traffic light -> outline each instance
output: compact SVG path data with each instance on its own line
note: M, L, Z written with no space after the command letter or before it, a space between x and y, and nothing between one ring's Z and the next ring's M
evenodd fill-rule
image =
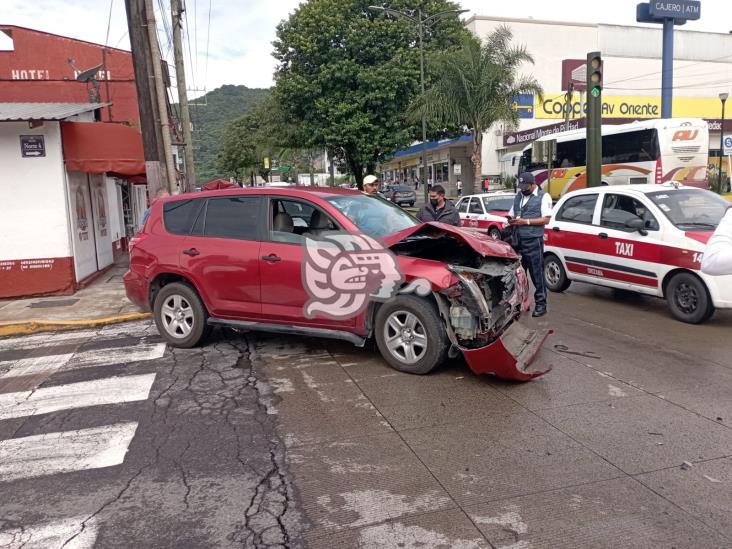
M595 52L588 54L587 65L587 87L593 97L598 97L601 93L603 85L603 65L600 52Z
M586 139L586 165L587 187L601 186L602 138L602 107L603 65L600 52L589 52L587 56L586 75L588 95L587 108Z

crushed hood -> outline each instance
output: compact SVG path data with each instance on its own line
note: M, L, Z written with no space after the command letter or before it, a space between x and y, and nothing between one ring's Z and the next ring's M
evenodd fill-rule
M387 236L382 239L385 245L390 248L413 237L439 237L448 234L461 240L471 247L474 251L484 257L492 257L512 259L518 259L518 255L510 245L502 241L494 239L484 234L437 222L427 222Z

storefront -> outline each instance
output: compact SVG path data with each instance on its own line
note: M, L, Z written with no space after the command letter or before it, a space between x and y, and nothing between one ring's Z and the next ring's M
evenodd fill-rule
M0 298L56 294L70 294L92 277L108 267L125 251L128 233L127 218L140 218L140 194L145 195L145 185L137 185L143 193L134 189L135 181L144 182L144 164L141 135L137 130L124 125L93 122L102 104L34 103L0 103L0 201L3 205L3 214L0 218Z
M443 186L449 196L457 196L457 180L464 181L472 178L472 164L470 160L471 136L467 134L458 138L429 142L427 146L427 156L428 184L433 185L438 184ZM383 176L385 181L399 183L415 186L418 180L421 184L422 176L422 145L418 144L396 152L393 159L383 165Z

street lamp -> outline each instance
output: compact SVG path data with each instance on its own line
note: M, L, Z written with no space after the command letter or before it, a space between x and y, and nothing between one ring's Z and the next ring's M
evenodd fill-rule
M724 133L725 111L725 104L727 99L729 95L726 91L718 94L722 104L721 126L720 131L719 172L719 192L722 193L723 191L722 168L723 159L724 155Z
M430 28L440 20L448 17L464 13L470 10L449 10L438 13L428 17L424 17L421 8L415 10L405 11L400 11L389 8L378 6L368 6L369 10L385 13L394 17L404 19L417 26L418 30L420 57L420 68L421 90L423 97L425 92L425 71L423 39L425 30ZM422 180L424 191L425 204L428 200L427 153L426 116L423 111L422 116Z

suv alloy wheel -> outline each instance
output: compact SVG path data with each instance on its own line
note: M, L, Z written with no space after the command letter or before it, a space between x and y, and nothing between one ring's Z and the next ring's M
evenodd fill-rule
M155 323L160 334L172 347L187 348L195 347L210 333L211 327L207 325L207 313L196 291L185 283L172 283L163 287L156 296L153 309Z
M416 374L426 374L443 362L449 346L444 326L435 305L423 298L405 295L396 297L380 307L376 315L374 328L377 345L384 359L394 368L400 371Z

